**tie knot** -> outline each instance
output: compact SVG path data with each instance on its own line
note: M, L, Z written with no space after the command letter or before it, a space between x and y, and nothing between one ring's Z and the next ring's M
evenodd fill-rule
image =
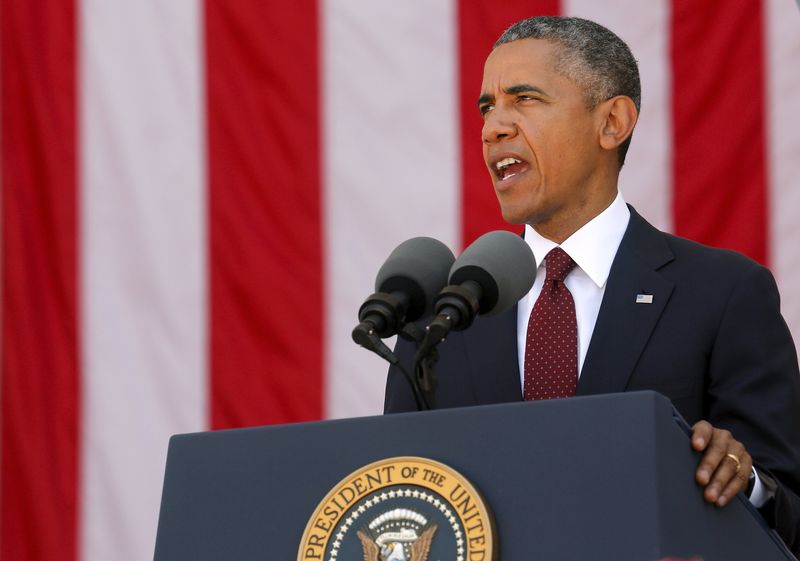
M546 277L545 282L556 281L564 281L566 277L576 265L575 261L560 247L556 247L549 252L546 256Z

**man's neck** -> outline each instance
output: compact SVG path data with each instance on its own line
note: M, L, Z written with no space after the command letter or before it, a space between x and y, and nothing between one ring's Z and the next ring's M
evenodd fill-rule
M587 204L567 215L558 215L547 221L531 225L539 235L560 245L562 243L578 230L609 207L617 195L616 186L613 190L609 190L602 196L591 197Z

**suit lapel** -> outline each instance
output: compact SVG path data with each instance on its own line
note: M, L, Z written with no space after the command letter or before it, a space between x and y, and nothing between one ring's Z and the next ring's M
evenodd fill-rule
M518 361L516 331L517 305L495 317L479 317L471 328L464 332L466 362L469 366L477 404L517 401L522 400Z
M674 284L659 273L658 269L673 259L673 254L667 245L663 234L650 225L631 208L630 222L612 265L603 299L579 381L578 395L624 391L637 362L673 291ZM638 303L637 294L643 296Z

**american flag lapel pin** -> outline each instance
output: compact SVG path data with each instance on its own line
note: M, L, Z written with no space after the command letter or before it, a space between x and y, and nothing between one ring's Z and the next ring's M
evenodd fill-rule
M652 304L653 302L653 295L651 294L637 294L636 297L635 302L638 304Z

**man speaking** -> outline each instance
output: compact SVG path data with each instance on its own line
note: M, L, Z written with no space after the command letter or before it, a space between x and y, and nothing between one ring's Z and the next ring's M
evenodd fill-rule
M525 226L524 238L533 251L538 269L533 289L509 312L493 318L480 317L469 330L450 334L439 350L437 401L440 408L649 389L665 394L693 427L691 446L703 453L695 476L706 500L722 508L742 490L796 554L800 549L800 380L794 343L780 313L777 288L769 270L735 252L706 247L656 230L624 202L617 185L640 108L640 83L637 64L625 42L597 23L576 18L540 17L517 22L498 39L486 62L478 104L484 123L482 131L483 153L505 221ZM395 367L388 376L385 412L416 410L413 393ZM413 364L414 347L400 340L396 352L406 366Z

